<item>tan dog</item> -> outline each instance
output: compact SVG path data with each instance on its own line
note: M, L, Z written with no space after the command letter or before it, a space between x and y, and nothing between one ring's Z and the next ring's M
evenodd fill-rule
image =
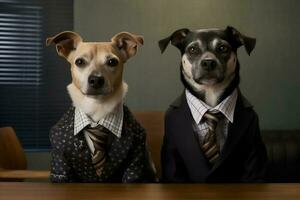
M91 117L94 121L98 121L103 117L114 109L122 100L126 94L128 86L123 80L123 72L124 64L128 59L136 54L138 46L143 44L143 37L141 36L126 32L119 33L112 37L111 42L83 42L82 38L77 33L69 31L65 31L47 39L46 43L47 45L56 44L56 49L58 54L66 59L71 65L72 83L67 86L68 91L71 97L74 106L79 108L86 114Z

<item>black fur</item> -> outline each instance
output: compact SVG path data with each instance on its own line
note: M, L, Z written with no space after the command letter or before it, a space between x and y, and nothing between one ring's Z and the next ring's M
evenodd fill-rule
M224 91L220 96L217 103L218 104L228 97L234 90L234 89L238 88L240 81L240 74L239 76L240 66L239 61L237 60L235 72L235 75L233 79Z
M250 55L255 46L256 42L256 38L249 37L241 33L236 29L230 26L225 29L213 29L206 31L191 31L186 28L177 30L167 37L159 41L159 46L162 53L164 52L170 42L179 49L181 53L181 57L186 53L190 63L194 62L192 66L201 66L200 57L201 53L206 52L214 53L221 64L217 65L220 67L214 70L215 74L217 80L220 79L220 85L224 81L221 73L223 73L228 69L226 68L229 57L230 59L230 51L234 52L237 56L237 50L240 46L244 46L246 51ZM231 95L235 88L239 87L240 78L239 74L240 66L239 61L237 60L235 69L235 73L233 79L229 84L224 90L218 99L216 103L218 104L230 95ZM201 100L205 102L205 91L201 92L195 90L188 82L185 78L183 72L183 67L181 63L180 68L180 74L181 80L184 86L195 96ZM229 51L221 52L218 48L213 48L207 44L215 38L220 38L223 40L227 41L230 45ZM202 44L202 49L198 48L199 50L194 54L189 52L188 45L197 40L205 41ZM200 78L202 78L199 74L203 73L201 72L208 73L202 68L196 68L194 67L194 71L192 71L195 81L202 85ZM192 48L198 49L196 45L192 45ZM223 43L224 47L229 44Z

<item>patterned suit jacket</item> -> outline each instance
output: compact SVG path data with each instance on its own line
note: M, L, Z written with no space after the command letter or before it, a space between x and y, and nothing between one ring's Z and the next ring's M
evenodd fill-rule
M52 147L51 157L52 155L50 180L53 182L123 182L127 183L134 182L155 182L155 174L151 166L150 160L148 156L148 152L146 146L146 135L145 131L135 119L127 107L123 105L124 109L124 117L121 137L119 138L112 134L109 135L110 147L107 153L106 163L105 163L102 174L98 177L97 175L91 159L91 153L83 134L78 134L74 137L74 116L75 108L71 107L63 116L59 121L50 131L50 139Z

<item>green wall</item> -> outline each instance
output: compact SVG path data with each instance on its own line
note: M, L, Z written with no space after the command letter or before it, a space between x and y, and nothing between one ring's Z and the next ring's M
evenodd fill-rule
M178 50L171 46L167 50L162 56L157 45L157 41L168 35L176 29L186 27L192 29L215 27L225 27L230 24L242 32L257 38L257 47L249 58L243 49L238 50L241 64L241 88L243 92L254 105L260 117L261 127L265 129L300 129L300 108L299 104L300 94L300 59L299 55L300 35L300 0L254 0L250 1L232 0L120 0L75 0L74 14L75 20L75 31L79 32L86 41L107 41L115 34L121 31L129 31L144 35L145 39L145 44L134 58L128 62L125 68L125 79L129 85L129 92L127 98L127 103L132 110L165 110L172 101L181 93L183 88L179 79L179 68L180 56ZM29 168L38 169L47 169L49 165L49 153L28 153Z
M127 98L127 103L132 110L165 110L168 106L182 91L182 86L179 77L179 69L180 55L178 50L171 46L167 50L165 54L161 55L157 44L158 40L168 35L176 29L186 27L192 29L215 27L224 27L232 25L242 32L257 38L257 46L250 58L242 48L238 51L241 64L241 89L255 107L260 117L261 127L265 129L300 129L300 108L298 104L300 96L300 81L299 77L300 69L299 49L300 41L300 1L296 0L253 0L249 1L233 0L119 0L103 0L99 1L91 0L75 0L75 31L79 32L86 41L107 41L115 34L121 31L129 31L145 35L145 44L134 58L128 62L125 68L125 79L129 85L129 92Z

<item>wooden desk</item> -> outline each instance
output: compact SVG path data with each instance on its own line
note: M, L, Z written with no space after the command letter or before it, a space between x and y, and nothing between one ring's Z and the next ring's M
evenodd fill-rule
M34 199L41 200L56 200L60 199L81 200L87 199L91 200L95 200L99 199L104 200L124 200L128 199L133 200L161 200L194 199L194 200L207 199L213 200L217 199L260 200L274 200L278 199L283 200L287 200L300 199L300 184L77 184L62 184L40 183L31 183L27 182L23 183L5 183L3 181L0 185L0 200L30 200Z
M0 181L1 179L1 178L6 179L21 179L49 179L50 173L49 171L33 170L6 170L0 169Z

